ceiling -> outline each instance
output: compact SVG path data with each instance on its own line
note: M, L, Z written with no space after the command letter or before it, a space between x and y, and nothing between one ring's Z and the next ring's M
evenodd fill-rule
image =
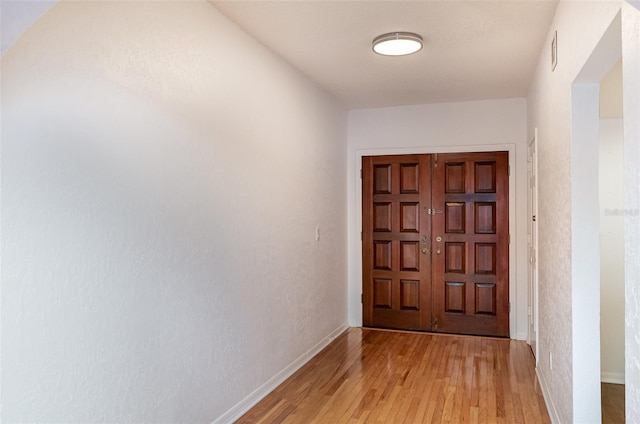
M56 0L19 1L11 0L0 0L0 36L1 46L0 55L3 55L20 36L41 16L56 3Z
M363 108L519 97L525 97L534 68L541 54L547 57L547 52L542 50L557 4L557 0L506 0L500 1L478 0L469 1L447 0L388 1L368 0L289 0L283 1L261 0L209 0L213 5L259 41L282 57L350 108ZM18 1L0 0L2 54L40 16L57 1ZM371 41L378 35L394 31L418 32L424 38L425 46L419 53L403 57L384 57L371 52Z
M290 0L284 1L209 0L220 11L260 42L282 57L350 108L365 108L446 102L525 97L531 77L541 54L547 55L542 51L558 0L459 1L455 0L435 1ZM424 38L424 48L418 53L402 57L384 57L371 52L371 42L377 35L396 31L418 32Z

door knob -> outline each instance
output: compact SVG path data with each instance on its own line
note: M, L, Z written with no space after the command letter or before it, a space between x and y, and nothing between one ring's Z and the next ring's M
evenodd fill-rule
M441 249L437 249L436 252L436 254L440 255L442 253Z
M428 252L428 247L427 249L426 247L422 249L422 253L425 254L429 253Z

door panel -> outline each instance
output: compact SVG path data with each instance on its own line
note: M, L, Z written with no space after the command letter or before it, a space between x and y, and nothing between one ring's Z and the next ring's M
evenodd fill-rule
M363 157L363 323L367 326L498 336L509 336L508 261L509 248L508 201L508 152L478 153Z
M368 157L363 158L363 294L364 325L393 328L429 330L431 325L430 266L429 248L430 228L428 213L430 206L430 181L431 167L430 158L425 155L404 155L400 156Z
M509 336L508 263L509 246L508 205L508 153L502 152L465 154L439 154L434 160L432 194L433 207L437 212L432 216L433 246L433 331L484 335Z

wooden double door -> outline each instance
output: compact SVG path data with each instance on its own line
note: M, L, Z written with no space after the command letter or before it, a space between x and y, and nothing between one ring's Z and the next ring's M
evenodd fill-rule
M509 293L508 152L403 155L363 157L363 234L363 322L365 326L509 337Z

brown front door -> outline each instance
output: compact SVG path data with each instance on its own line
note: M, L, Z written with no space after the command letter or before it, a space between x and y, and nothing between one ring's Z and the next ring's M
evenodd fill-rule
M365 157L363 161L363 324L369 326L484 335L509 336L508 261L509 240L508 209L508 152L503 152Z
M370 326L409 329L428 330L431 326L431 264L429 252L430 226L428 212L431 200L431 158L427 155L404 155L368 157L363 158L363 267L364 275L363 302L364 324Z

